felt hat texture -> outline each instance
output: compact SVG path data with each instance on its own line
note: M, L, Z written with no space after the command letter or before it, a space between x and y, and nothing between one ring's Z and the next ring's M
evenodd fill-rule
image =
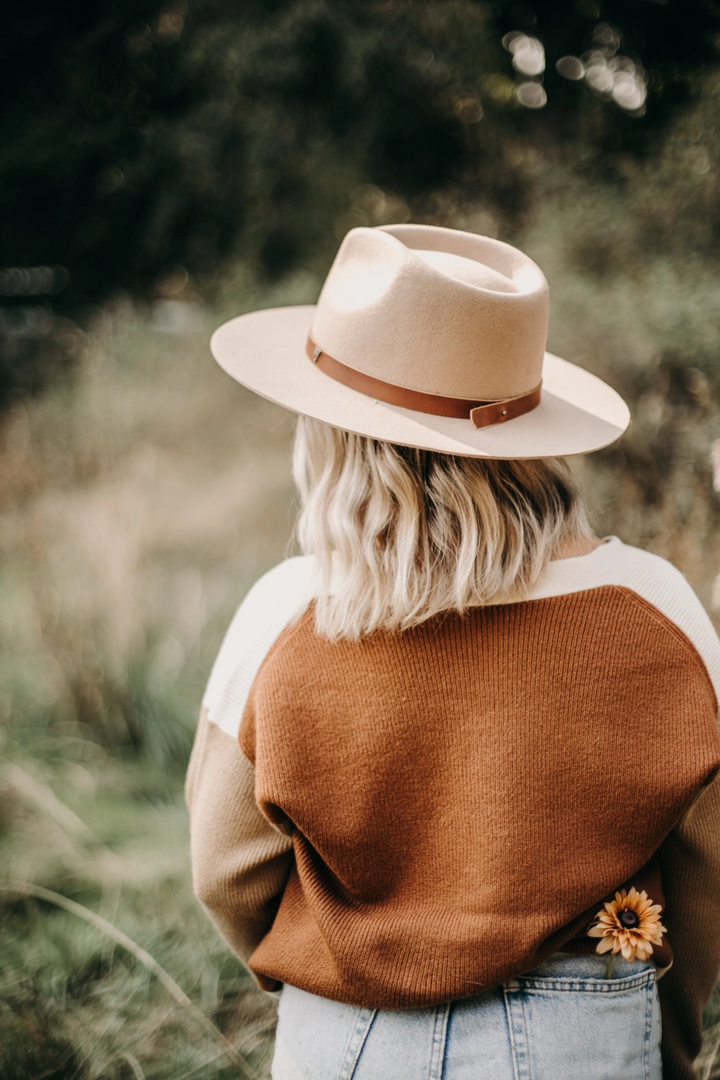
M213 355L228 374L257 393L296 412L371 438L452 454L505 459L563 456L587 453L612 443L625 431L631 418L625 402L610 386L581 367L546 351L549 298L548 284L540 268L520 250L497 240L453 229L411 224L352 229L343 240L316 304L263 310L239 316L220 326L210 341ZM498 421L477 428L470 412L473 404L498 402L498 406L472 415L492 412ZM449 399L461 415L438 415L434 403ZM513 402L523 402L528 411L513 416Z

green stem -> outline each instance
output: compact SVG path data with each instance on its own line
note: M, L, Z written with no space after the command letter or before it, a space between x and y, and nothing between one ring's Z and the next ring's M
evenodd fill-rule
M236 1066L240 1075L247 1080L253 1080L254 1074L249 1065L233 1045L208 1017L198 1008L169 974L150 954L115 926L93 911L65 896L31 883L12 881L0 881L0 895L12 894L37 898L61 908L94 926L125 949L154 974L175 1001L187 1010L206 1033L222 1046L226 1055Z
M610 979L612 978L615 960L616 955L615 953L611 953L608 965L606 978Z

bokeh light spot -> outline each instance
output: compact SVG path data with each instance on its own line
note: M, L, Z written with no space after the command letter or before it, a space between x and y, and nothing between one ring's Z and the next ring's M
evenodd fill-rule
M577 57L568 55L561 58L556 62L556 71L563 77L569 80L576 81L581 80L585 74L585 68L581 60Z
M125 179L123 171L117 167L113 166L103 170L98 176L96 182L96 190L99 195L104 196L110 195L123 186Z
M521 104L527 108L538 109L543 107L547 102L547 95L543 87L538 82L526 82L517 87L516 93L517 97Z
M647 95L646 87L633 75L621 73L614 80L612 88L612 95L615 101L623 108L629 111L635 111L644 105Z
M539 39L520 33L510 33L503 38L504 47L513 55L513 65L516 70L525 75L532 76L540 75L545 69L545 50Z

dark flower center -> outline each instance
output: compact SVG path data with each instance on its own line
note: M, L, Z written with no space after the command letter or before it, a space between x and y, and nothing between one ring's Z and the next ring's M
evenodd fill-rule
M635 911L628 909L624 909L619 914L619 920L622 926L627 929L633 929L638 927L640 921L639 917Z

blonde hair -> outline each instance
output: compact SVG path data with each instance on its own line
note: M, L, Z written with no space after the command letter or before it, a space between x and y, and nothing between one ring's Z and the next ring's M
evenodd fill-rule
M465 612L469 607L523 597L545 569L554 552L565 542L592 535L583 504L567 465L561 460L492 460L449 455L391 444L340 430L313 419L299 417L296 434L293 472L303 503L296 530L302 551L315 556L316 591L315 624L319 634L332 639L357 639L378 630L399 631L413 627L444 611Z

